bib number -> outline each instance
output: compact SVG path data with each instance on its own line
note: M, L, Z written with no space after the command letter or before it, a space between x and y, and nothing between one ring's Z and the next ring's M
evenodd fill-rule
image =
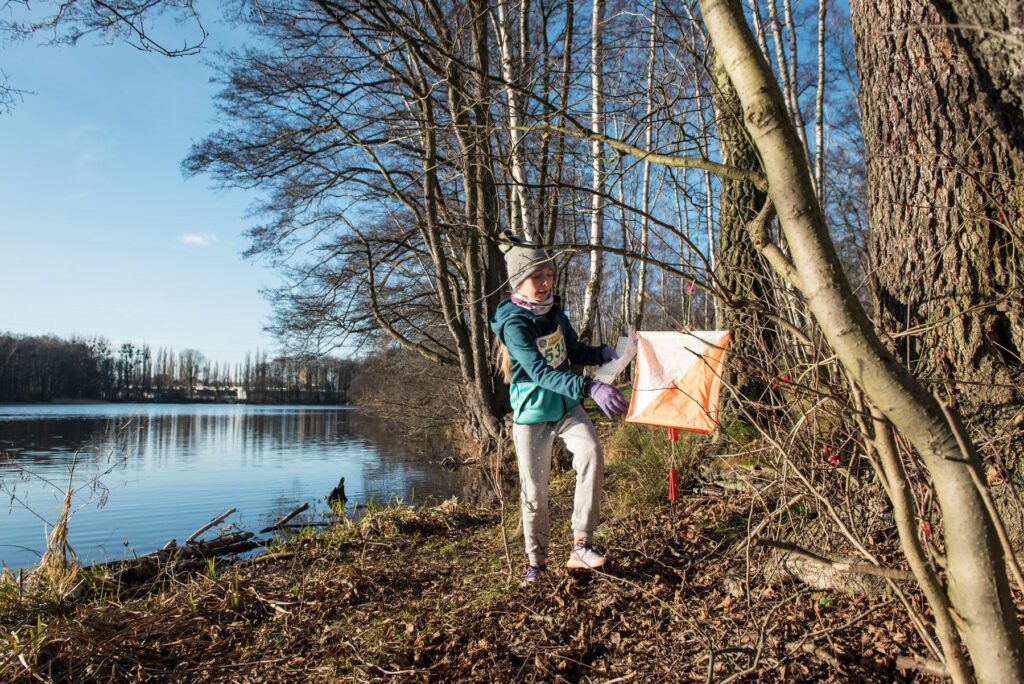
M567 351L564 338L560 329L557 329L554 333L537 339L537 347L539 352L549 366L556 368L562 365L567 359Z

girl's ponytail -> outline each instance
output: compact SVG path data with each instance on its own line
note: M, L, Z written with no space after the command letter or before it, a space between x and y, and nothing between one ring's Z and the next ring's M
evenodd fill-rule
M498 344L498 365L502 372L505 383L510 385L512 377L511 358L507 348L504 344Z

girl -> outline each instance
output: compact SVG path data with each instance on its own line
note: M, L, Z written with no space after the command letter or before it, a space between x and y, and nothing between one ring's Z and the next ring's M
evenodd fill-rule
M600 365L618 357L615 350L605 345L594 347L581 343L553 293L554 266L551 257L540 248L520 243L503 247L513 295L499 306L490 326L507 351L509 364L506 370L514 419L513 434L520 476L522 515L528 563L523 582L536 582L545 570L549 539L548 488L554 438L560 437L573 457L573 466L577 473L572 520L574 539L567 567L589 569L602 567L606 559L590 543L598 522L603 475L603 453L594 426L579 403L586 396L592 397L609 419L624 415L628 405L617 388L572 372L570 365Z

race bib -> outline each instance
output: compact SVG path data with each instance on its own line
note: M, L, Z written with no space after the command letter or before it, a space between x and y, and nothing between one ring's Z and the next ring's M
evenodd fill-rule
M567 359L567 351L565 341L560 328L553 333L537 339L537 348L547 364L552 367L556 368L563 364Z

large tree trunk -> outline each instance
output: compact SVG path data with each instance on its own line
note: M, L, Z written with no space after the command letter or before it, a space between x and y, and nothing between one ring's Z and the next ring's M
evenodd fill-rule
M1024 155L994 123L970 60L933 0L901 0L882 3L852 0L851 13L860 81L859 99L865 145L871 227L871 261L883 324L890 333L914 332L898 338L896 353L921 379L951 381L947 389L963 408L1006 406L1023 398L1021 353L1024 347L1024 244L1018 244L1024 198Z
M929 392L899 364L879 340L848 283L826 227L802 144L786 112L783 96L746 23L739 0L702 0L701 8L711 39L741 100L746 126L761 157L771 196L792 255L795 277L810 310L847 374L888 422L901 431L921 456L934 484L946 532L948 595L978 679L983 682L1024 682L1024 645L1010 593L1004 555L981 493L985 478L970 443L961 444L953 426L962 427L954 414L949 419Z
M936 0L936 4L950 23L957 25L961 43L968 54L978 77L978 84L988 100L989 108L995 123L1011 139L1018 150L1024 149L1024 127L1020 124L1024 113L1024 5L1018 0Z
M723 177L720 181L718 256L716 278L727 299L723 312L723 326L732 331L728 380L742 397L756 401L765 391L766 352L774 346L775 340L773 325L764 313L773 307L770 294L771 288L766 265L750 239L747 227L765 203L766 193L749 182L733 180ZM716 91L713 100L722 163L738 168L757 172L761 171L760 161L744 127L739 98L720 61L715 59Z

